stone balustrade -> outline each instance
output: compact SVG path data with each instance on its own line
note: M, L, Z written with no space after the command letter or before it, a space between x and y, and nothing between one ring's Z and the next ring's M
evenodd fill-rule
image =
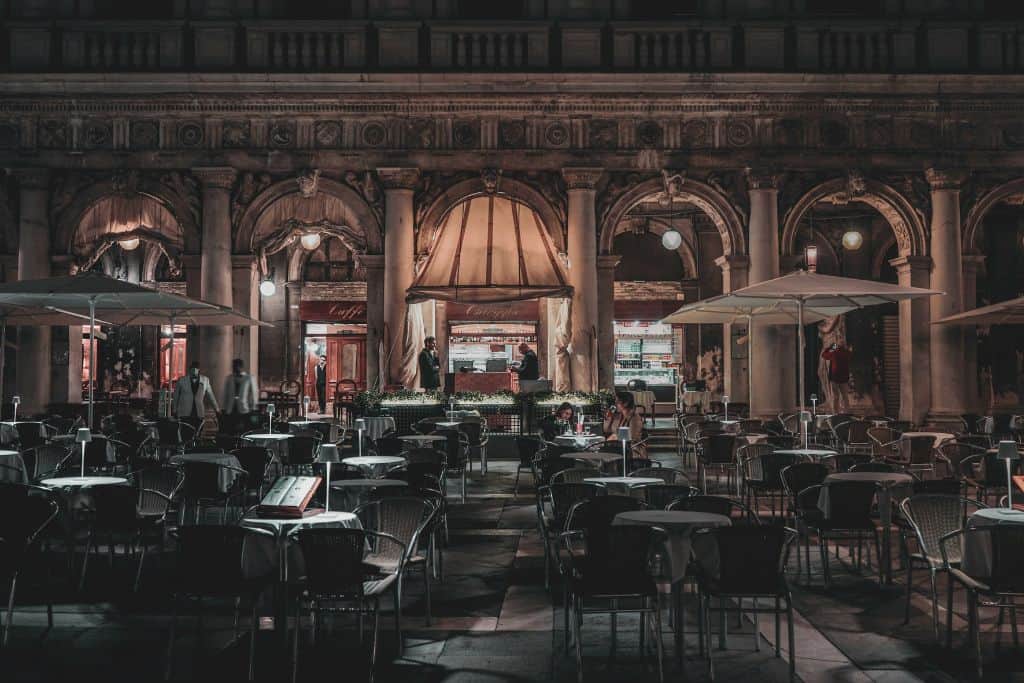
M546 68L550 66L548 49L550 25L546 23L520 22L511 22L496 30L494 24L439 24L430 26L431 66L437 68L480 70L525 70Z
M614 68L622 70L655 71L705 71L729 67L733 62L732 31L728 26L709 28L696 28L658 24L630 22L614 25L613 33Z
M157 22L82 22L64 25L61 35L63 67L68 70L99 71L147 71L179 69L183 66L183 53L184 39L181 23Z
M272 71L335 71L362 68L366 67L366 23L328 22L302 22L251 23L246 25L247 64L249 68Z

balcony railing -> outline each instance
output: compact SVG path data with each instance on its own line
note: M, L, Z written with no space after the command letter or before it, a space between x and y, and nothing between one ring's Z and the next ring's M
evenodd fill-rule
M430 26L431 64L433 68L447 68L473 70L524 70L549 68L549 37L550 25L546 23L512 22L504 25L503 30L495 30L494 25L480 24L440 24Z
M86 22L64 25L62 35L62 67L67 70L104 71L150 71L182 68L183 63L183 38L182 25L166 22L125 23L109 22Z
M884 72L913 70L916 60L916 38L913 31L879 26L802 26L797 29L797 68L815 71L857 72Z
M613 34L614 68L624 70L655 71L706 71L715 68L728 68L732 61L732 41L731 30L725 27L715 29L674 27L646 24L619 24L614 27Z
M271 71L296 71L300 70L329 71L366 67L366 27L363 23L298 22L272 24L250 24L246 26L248 68Z

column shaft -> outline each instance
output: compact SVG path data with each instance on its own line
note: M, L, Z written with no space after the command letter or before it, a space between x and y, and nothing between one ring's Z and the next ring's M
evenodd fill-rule
M978 337L969 330L964 335L964 352L965 356L964 371L965 395L966 405L969 412L982 412L987 409L980 396L978 372ZM977 307L977 277L979 269L984 268L984 256L977 254L964 254L963 259L963 310L967 311Z
M597 386L598 309L597 234L595 198L596 194L595 186L603 172L601 169L583 168L565 168L562 172L568 187L568 243L567 248L569 264L568 277L574 289L571 314L572 324L571 356L570 360L572 388L578 391L593 391Z
M209 302L229 306L233 305L232 286L230 192L236 173L232 168L219 167L215 168L205 167L192 169L202 184L202 232L200 284L201 297ZM202 372L210 377L212 386L219 388L230 371L233 349L232 328L228 326L201 327L199 357Z
M615 298L614 294L615 268L622 258L617 255L600 255L598 259L598 302L598 389L614 390L614 358L615 354L614 317L614 310Z
M749 357L743 362L736 362L733 358L733 325L725 324L723 328L722 362L723 366L723 393L729 396L732 402L743 402L749 395L748 369ZM748 283L748 261L746 256L738 255L718 257L715 263L721 267L723 276L723 291L728 292L745 287Z
M48 216L49 174L44 170L24 170L15 173L19 184L18 280L45 278L51 276L50 239L50 229ZM51 399L51 327L21 327L18 332L19 349L16 369L8 360L6 370L16 372L16 384L21 400L18 413L25 416L43 411Z
M930 303L926 298L899 302L900 382L900 400L899 419L917 423L922 422L928 412L931 397L930 346ZM903 256L889 262L897 271L899 285L928 288L931 258L923 256Z
M403 373L405 328L407 315L406 295L414 280L415 252L413 190L420 174L417 168L380 168L378 174L385 189L384 278L383 289L385 326L384 331L384 351L387 362L386 384L400 384Z
M384 295L384 256L377 254L362 254L358 258L366 273L367 291L366 381L367 389L382 389L382 381L380 369L381 358L380 350L385 322Z

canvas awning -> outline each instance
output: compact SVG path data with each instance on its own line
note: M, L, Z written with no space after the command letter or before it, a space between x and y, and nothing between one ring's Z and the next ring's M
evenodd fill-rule
M456 205L444 219L423 269L407 292L407 301L413 303L433 299L466 303L499 303L545 297L568 297L572 291L546 228L537 213L527 205L500 193L475 196Z

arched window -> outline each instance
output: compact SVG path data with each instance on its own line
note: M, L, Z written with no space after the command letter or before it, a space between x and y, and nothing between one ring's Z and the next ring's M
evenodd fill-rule
M303 274L304 280L312 282L344 282L356 279L356 264L352 253L339 239L325 239L317 249L310 256L305 266Z

